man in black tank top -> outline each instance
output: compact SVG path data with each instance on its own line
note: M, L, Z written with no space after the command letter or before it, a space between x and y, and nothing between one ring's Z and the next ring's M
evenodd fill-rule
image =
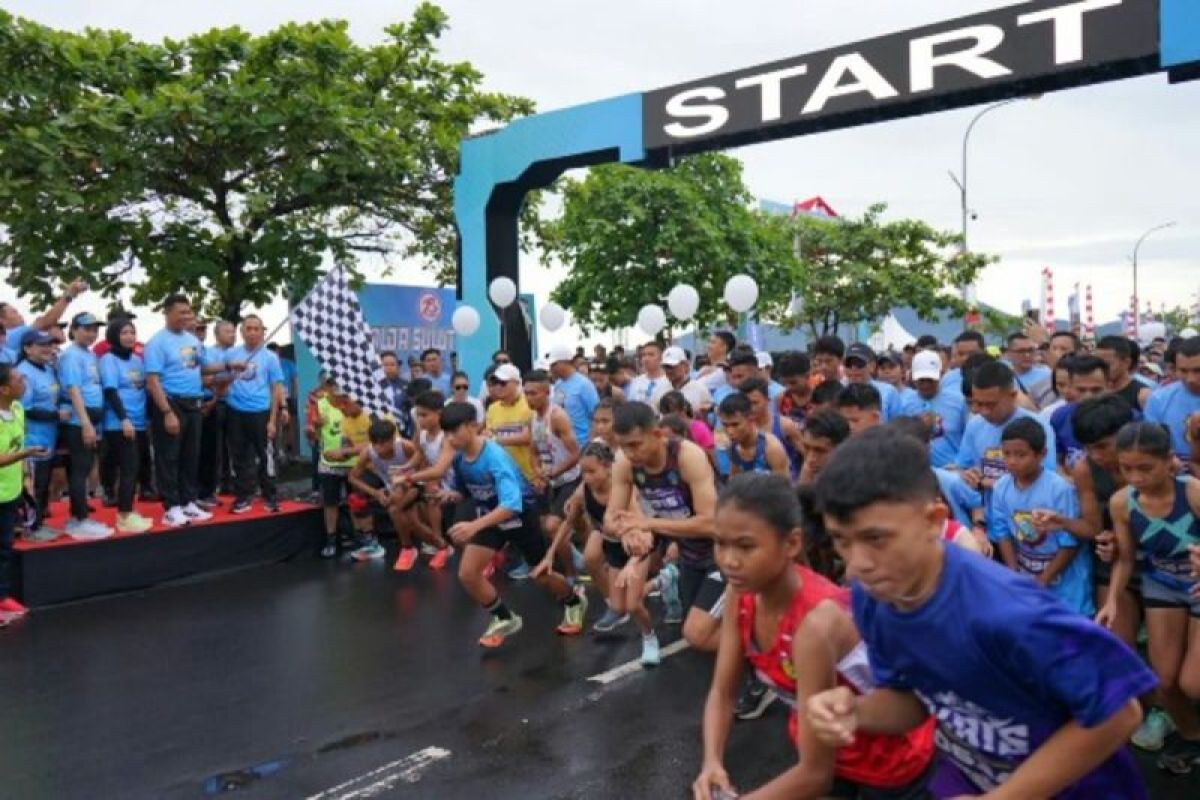
M1108 366L1110 389L1113 393L1123 398L1134 410L1140 413L1153 389L1132 378L1132 372L1135 366L1133 344L1122 336L1105 336L1097 344L1096 355L1105 361Z
M613 468L612 487L604 527L620 536L627 551L636 556L647 554L656 547L656 536L677 540L679 548L679 594L684 611L683 637L696 649L713 652L719 643L720 621L724 598L724 584L713 557L716 487L714 474L705 453L693 443L669 437L657 424L653 410L645 403L635 402L619 406L614 413L614 433L622 451ZM643 508L641 513L627 511L632 493L637 488Z

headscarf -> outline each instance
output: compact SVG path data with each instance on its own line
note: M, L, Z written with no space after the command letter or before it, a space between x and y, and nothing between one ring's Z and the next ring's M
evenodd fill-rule
M117 357L123 360L129 359L133 353L132 349L123 347L120 342L120 337L122 330L126 327L133 327L134 324L132 319L127 317L118 317L108 323L106 330L106 340L109 345L109 352L111 352Z

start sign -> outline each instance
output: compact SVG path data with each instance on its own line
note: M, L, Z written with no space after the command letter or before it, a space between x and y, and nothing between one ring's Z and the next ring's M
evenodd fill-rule
M776 138L922 112L945 102L946 95L983 94L1000 85L1027 85L1029 93L1104 80L1107 67L1126 75L1158 70L1158 0L1039 0L896 34L649 92L643 95L643 141L647 150L666 148L683 153Z

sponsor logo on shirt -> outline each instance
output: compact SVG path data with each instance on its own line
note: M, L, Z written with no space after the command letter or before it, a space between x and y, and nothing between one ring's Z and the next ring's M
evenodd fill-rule
M178 353L181 364L185 369L191 369L197 366L197 352L196 348L190 345L184 345L179 348Z
M1031 751L1028 725L997 716L951 691L938 693L930 696L917 692L937 721L935 741L938 750L952 761L980 789L986 791L993 789L1008 779L1014 769Z

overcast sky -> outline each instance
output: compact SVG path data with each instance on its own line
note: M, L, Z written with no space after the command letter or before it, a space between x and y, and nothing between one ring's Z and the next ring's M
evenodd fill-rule
M1042 266L1055 268L1059 318L1065 316L1068 287L1077 282L1093 284L1098 322L1113 317L1127 305L1131 290L1130 252L1144 230L1168 220L1180 223L1142 246L1140 277L1143 302L1191 305L1200 289L1200 147L1200 82L1170 86L1164 74L1054 94L999 110L980 123L971 139L971 204L979 214L971 229L971 247L1001 256L981 280L980 298L1016 313L1025 297L1036 300ZM445 57L473 62L493 89L528 96L543 110L654 88L1007 5L1007 0L779 0L772 2L701 0L587 0L444 0L452 26L442 43ZM892 215L921 218L944 229L959 227L959 198L946 170L957 167L963 131L975 110L963 109L941 114L765 144L733 151L745 162L748 185L758 196L787 202L819 194L841 213L858 214L873 201L887 201ZM384 25L407 17L416 4L410 1L222 0L25 0L0 2L8 10L55 27L78 30L88 26L124 29L145 40L183 36L222 25L263 32L286 21L338 16L349 19L353 37L366 44L380 40ZM525 259L522 281L543 300L561 273ZM269 309L268 316L282 317L282 307Z

